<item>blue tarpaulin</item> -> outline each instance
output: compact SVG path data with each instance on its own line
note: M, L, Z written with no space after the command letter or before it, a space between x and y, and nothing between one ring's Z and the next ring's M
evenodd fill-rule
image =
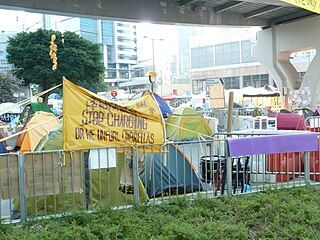
M156 100L158 104L160 109L163 116L163 117L167 117L171 115L172 113L172 112L169 106L160 96L155 93L153 93L153 95ZM134 100L139 98L143 96L145 92L146 91L138 93L131 98L131 100Z

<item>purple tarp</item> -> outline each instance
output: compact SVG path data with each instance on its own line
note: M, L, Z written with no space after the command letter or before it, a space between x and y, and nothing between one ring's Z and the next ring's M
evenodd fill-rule
M282 153L295 152L318 151L318 142L317 133L308 132L306 133L289 134L281 135L255 136L251 137L235 138L229 138L227 139L230 157L235 157L249 155L265 154Z

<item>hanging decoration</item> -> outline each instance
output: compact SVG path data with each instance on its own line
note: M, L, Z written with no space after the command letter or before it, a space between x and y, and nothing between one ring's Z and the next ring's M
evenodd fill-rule
M50 46L50 50L49 54L50 58L52 61L52 69L53 71L57 70L57 64L58 66L57 57L57 45L55 44L56 36L57 35L53 34L51 36Z

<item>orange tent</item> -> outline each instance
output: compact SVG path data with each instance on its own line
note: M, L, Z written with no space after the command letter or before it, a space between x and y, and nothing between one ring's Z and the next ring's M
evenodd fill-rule
M52 129L56 127L60 124L61 124L57 117L54 114L40 111L41 112L36 112L35 114L29 121L25 126L23 130L27 130L27 131L19 135L19 137L16 144L16 148L20 148L21 153L34 151L34 150L42 138L47 135L48 132Z

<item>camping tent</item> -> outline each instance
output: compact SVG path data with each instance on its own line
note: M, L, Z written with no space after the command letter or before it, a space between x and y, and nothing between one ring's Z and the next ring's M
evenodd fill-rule
M58 150L62 149L62 141L63 137L62 132L62 124L59 124L58 126L50 130L48 134L39 142L34 151L43 151Z
M171 93L168 95L163 97L164 100L167 101L171 101L176 99L177 97L178 96L172 93Z
M33 101L24 108L19 118L19 121L17 121L17 124L21 124L20 123L24 124L30 120L33 115L37 112L41 111L42 112L46 112L54 114L52 110L45 104L41 102L35 101Z
M178 194L196 192L201 191L204 189L203 185L195 171L190 160L180 149L173 145L168 145L168 158L164 164L165 158L162 154L157 154L149 155L148 159L145 159L145 165L143 169L140 174L140 177L146 189L147 193L149 197L155 197L164 196L168 194Z
M21 153L26 152L30 152L34 151L34 150L42 138L52 129L56 127L60 124L60 122L56 116L54 114L40 111L36 112L34 116L27 122L23 129L23 130L27 130L27 131L19 135L16 145L16 149L19 149Z
M181 140L192 139L197 138L201 136L204 137L212 135L212 130L209 124L198 112L191 108L181 108L176 111L167 119L166 124L166 132L168 140Z
M121 177L124 173L128 173L132 172L125 166L129 164L125 159L125 153L120 152L115 154L115 166L109 168L103 167L104 163L108 159L102 154L107 150L103 149L89 151L89 159L84 156L84 152L80 151L78 153L73 154L74 157L79 156L78 161L80 158L83 165L81 169L90 175L90 180L85 177L87 177L84 173L80 174L83 177L82 182L90 186L92 190L92 204L96 205L100 203L108 204L112 207L124 205L133 203L133 194L121 191L120 187L121 185ZM62 146L62 126L61 124L50 131L39 143L35 150L36 151L44 151L61 150ZM74 197L75 199L76 208L79 209L82 207L81 199L86 199L85 192L81 193L67 194L57 194L55 197L58 211L61 211L63 204L71 204ZM95 159L90 158L92 151L100 151L100 161L101 169L88 169L88 166L92 165ZM54 206L54 197L50 195L45 199L40 197L37 203L38 208L44 209L44 201L50 207ZM139 182L139 186L140 200L145 201L148 199L147 194L140 179ZM33 205L34 200L30 198L28 201L28 207L29 211L33 211L35 206ZM128 183L130 176L122 177ZM111 162L110 157L108 162Z
M56 214L65 213L66 211L85 210L91 209L100 206L107 206L112 207L132 205L134 197L133 193L130 189L130 178L125 176L129 171L131 165L131 161L127 160L124 153L117 153L112 160L109 157L109 162L114 161L114 165L108 168L90 169L90 153L83 151L66 152L65 159L67 164L59 167L54 168L56 172L55 173L62 181L57 182L59 191L54 194L40 194L37 196L27 196L26 201L27 210L28 214ZM35 165L39 164L42 168L43 161L54 162L60 162L59 153L54 154L50 153L35 154L32 158L26 160L32 160ZM148 200L147 194L141 180L139 180L139 197L142 202ZM73 177L66 173L67 165L72 166L73 172ZM14 205L14 209L19 212L19 200L15 198ZM46 182L47 186L52 186L51 177ZM106 160L101 159L101 164ZM127 183L124 189L123 183ZM33 191L31 187L31 193Z
M157 102L161 112L163 116L163 117L167 117L172 114L172 112L170 108L166 102L157 94L153 92L153 95L156 101ZM138 99L143 96L147 92L145 91L138 93L133 96L130 100L134 100Z

